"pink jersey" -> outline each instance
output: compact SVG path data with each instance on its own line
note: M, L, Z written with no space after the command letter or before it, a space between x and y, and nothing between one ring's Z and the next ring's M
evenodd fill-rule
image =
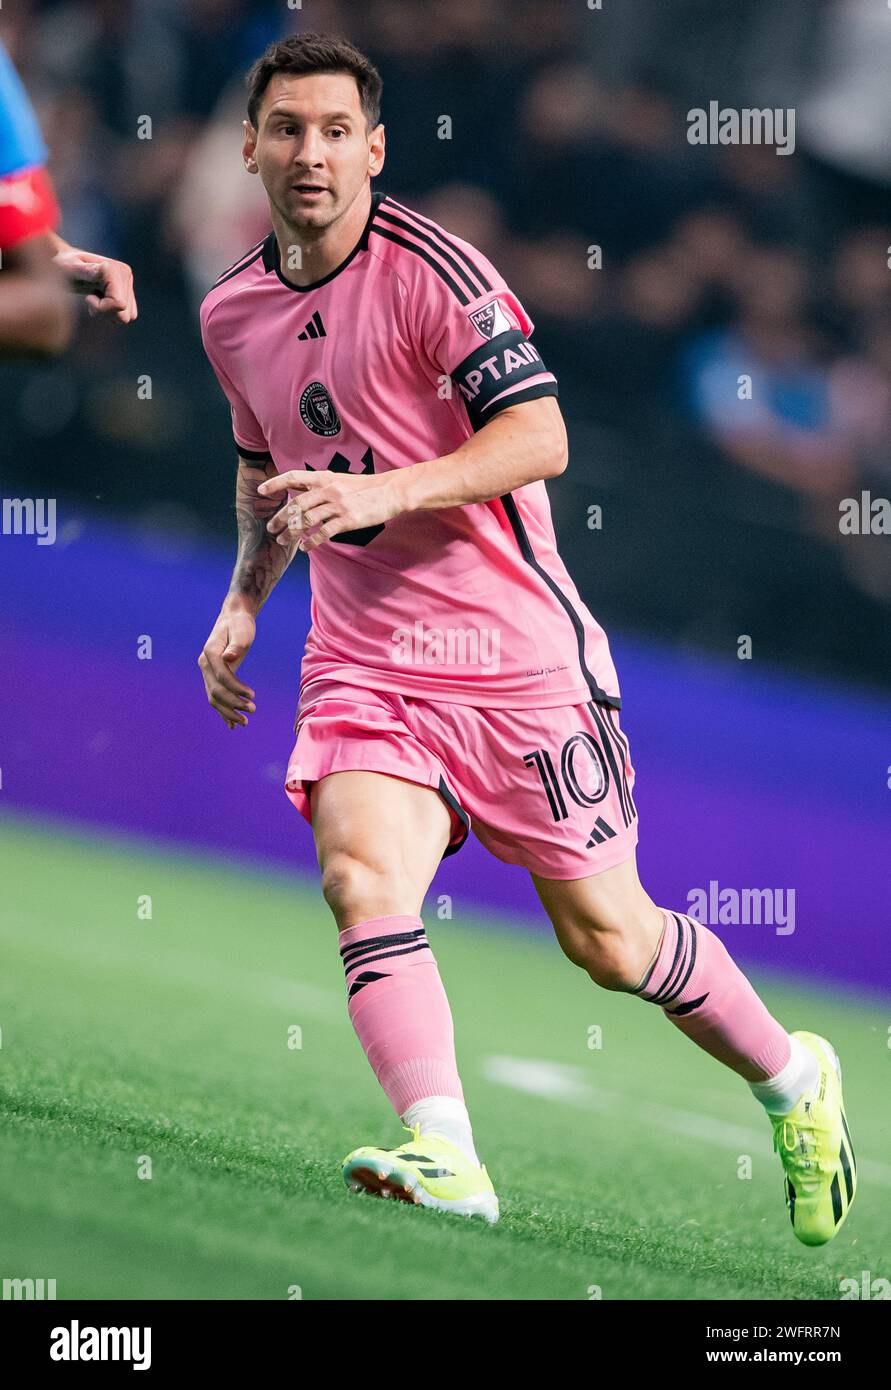
M242 457L273 459L278 472L304 468L373 473L447 455L508 405L558 393L555 380L528 339L534 326L522 305L487 259L471 245L382 193L374 193L368 222L356 247L335 271L310 286L295 287L282 277L274 233L225 274L202 302L201 323L205 348L231 406L235 440ZM320 677L412 696L494 708L553 707L593 700L619 707L618 686L605 635L582 601L557 551L546 486L539 480L491 502L400 515L385 524L338 536L309 552L312 624L302 664L301 688Z

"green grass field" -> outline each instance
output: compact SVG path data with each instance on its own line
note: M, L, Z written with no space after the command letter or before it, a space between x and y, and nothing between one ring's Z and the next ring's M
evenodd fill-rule
M58 1298L286 1299L295 1285L306 1299L587 1299L596 1285L605 1299L835 1299L841 1277L886 1276L891 1228L887 1013L878 1003L761 981L768 1003L786 1024L825 1032L840 1049L861 1183L857 1207L837 1240L820 1250L806 1250L791 1235L768 1123L742 1082L704 1056L643 1002L597 990L548 938L468 916L456 900L452 922L426 918L455 1016L461 1070L480 1149L499 1191L503 1218L497 1228L347 1193L338 1170L342 1155L360 1143L397 1144L402 1134L349 1025L333 924L315 885L272 873L97 841L56 827L8 819L1 823L0 1278L56 1278ZM151 895L151 921L137 915L140 896ZM751 1180L738 1177L740 1154L752 1160ZM590 1026L602 1028L602 1048L588 1048ZM297 1025L303 1046L289 1047L289 1030Z

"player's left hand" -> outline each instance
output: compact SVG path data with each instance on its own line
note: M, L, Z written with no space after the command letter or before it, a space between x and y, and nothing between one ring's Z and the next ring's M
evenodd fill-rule
M55 263L66 275L73 291L86 296L86 303L91 314L114 318L125 324L136 319L138 313L133 286L133 273L130 266L121 261L69 247L58 252L54 258Z
M287 471L260 484L257 490L263 496L274 496L286 491L297 493L267 522L267 529L283 547L293 544L295 534L299 535L298 549L309 551L342 533L380 524L390 520L402 510L397 499L396 486L399 469L381 474L352 474L329 471Z

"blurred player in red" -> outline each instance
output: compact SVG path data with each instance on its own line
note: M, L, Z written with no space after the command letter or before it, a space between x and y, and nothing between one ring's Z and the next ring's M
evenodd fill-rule
M129 323L137 314L131 268L119 261L73 248L54 231L60 217L45 166L46 152L31 104L5 50L0 45L0 254L3 263L0 278L0 351L7 353L54 353L65 349L73 328L73 308L67 289L86 295L90 311Z
M242 159L266 188L273 231L222 275L201 306L204 344L229 402L238 457L239 554L227 599L199 658L209 700L232 729L255 710L254 693L234 674L254 639L256 615L298 546L309 554L312 608L286 792L313 829L325 896L338 923L350 1015L377 1078L413 1138L394 1149L360 1147L343 1160L350 1188L497 1220L498 1198L476 1151L456 1061L450 1010L419 911L441 857L459 850L470 826L495 857L528 870L565 953L599 985L655 1003L687 1037L743 1078L771 1117L795 1233L808 1244L823 1244L840 1228L855 1194L855 1171L834 1050L817 1034L789 1033L771 1014L709 927L654 903L637 878L634 773L619 716L619 687L605 634L581 599L557 551L545 480L564 471L569 452L554 379L531 342L532 319L491 262L473 246L370 185L385 163L379 76L366 58L344 42L306 34L275 44L252 70Z

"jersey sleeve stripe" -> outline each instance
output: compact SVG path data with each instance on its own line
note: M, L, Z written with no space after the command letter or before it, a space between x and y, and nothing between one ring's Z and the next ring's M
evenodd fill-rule
M414 226L411 222L396 216L383 207L379 211L379 217L384 218L398 228L428 245L444 260L449 264L468 288L473 298L477 298L490 287L485 283L481 288L453 256L431 236Z
M454 241L435 223L406 207L393 198L388 196L387 204L399 209L400 212L427 229L453 251L465 264L482 286L484 292L489 292L493 288L486 276L459 245Z
M468 305L471 301L463 290L451 277L444 267L431 256L420 246L380 226L375 225L371 230L374 234L391 241L409 251L417 255L428 264L450 288L462 306Z
M216 288L245 269L256 261L262 253L265 238L247 252L232 266L227 269L217 280L212 288Z
M244 446L235 438L235 442L237 450L240 456L248 461L271 461L272 457L271 453L267 450L263 451L250 450Z

